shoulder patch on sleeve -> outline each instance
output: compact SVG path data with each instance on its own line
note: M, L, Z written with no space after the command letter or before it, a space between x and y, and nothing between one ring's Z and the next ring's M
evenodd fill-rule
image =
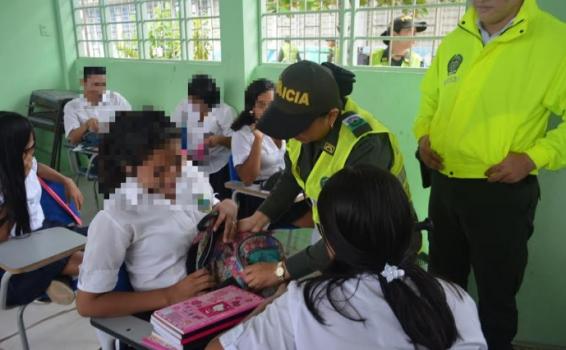
M368 132L372 130L372 128L369 123L368 123L357 114L353 114L343 119L342 123L355 135L353 136L359 137Z

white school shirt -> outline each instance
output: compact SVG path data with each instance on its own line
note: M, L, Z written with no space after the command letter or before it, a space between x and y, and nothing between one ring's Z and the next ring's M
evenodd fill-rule
M175 205L161 194L148 194L137 182L136 178L128 178L122 186L104 202L104 209L96 215L89 227L85 252L79 275L78 288L83 291L94 293L104 293L113 290L116 284L120 267L125 262L132 288L137 291L145 291L168 287L178 282L187 275L185 264L189 247L197 233L196 225L217 201L214 197L208 179L190 162L183 166L181 177L177 178ZM196 203L200 199L206 199L210 204L199 210Z
M30 227L32 231L38 230L42 227L45 217L40 202L42 193L42 189L37 174L37 170L38 166L35 156L32 162L32 167L25 179L25 184L27 200L28 211L30 219ZM4 197L1 190L2 186L0 183L0 206L4 205ZM15 235L15 224L11 230L10 234L14 237Z
M199 122L200 114L197 110L193 108L191 103L185 97L177 106L171 118L178 126L187 128L187 137L188 143L196 144L201 143L206 135L218 135L228 137L232 137L233 132L231 126L236 117L236 111L230 106L224 103L220 103L209 112L202 123ZM230 155L230 149L222 145L217 145L208 149L208 164L200 167L207 174L212 174L217 172L223 168L228 162Z
M366 274L359 284L354 280L347 281L343 286L346 297L355 295L349 300L362 317L366 319L365 323L348 320L335 311L326 298L317 306L328 326L319 324L307 309L303 295L303 288L292 282L288 285L288 291L268 306L264 312L237 326L221 336L220 341L225 350L282 349L322 349L326 350L339 349L373 350L380 349L399 349L415 350L396 317L384 298L378 280ZM488 348L482 332L475 303L467 293L460 289L461 299L453 288L441 281L447 297L448 304L453 314L460 337L450 349L470 350L474 349L483 350ZM337 294L338 300L343 300L343 295ZM357 317L356 313L350 313L353 317Z
M96 117L100 123L107 124L114 119L114 113L117 111L130 111L132 110L131 106L125 98L119 94L119 93L107 90L98 105L95 106L91 105L83 95L68 102L64 108L64 122L65 136L68 137L70 132L84 124L91 118Z
M261 155L260 174L256 180L265 180L275 173L285 168L285 163L284 158L286 150L285 141L282 141L282 145L279 149L271 137L264 135L261 148ZM232 137L232 154L234 166L242 165L249 157L255 137L250 126L244 125L241 129L235 132Z

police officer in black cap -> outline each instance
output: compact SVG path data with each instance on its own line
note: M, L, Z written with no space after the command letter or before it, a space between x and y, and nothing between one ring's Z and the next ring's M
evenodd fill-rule
M276 87L275 99L258 123L257 128L273 138L287 139L286 168L270 195L253 215L239 222L239 230L243 232L258 231L275 221L289 208L298 194L303 192L312 205L312 217L314 224L318 224L318 213L316 203L319 194L326 180L343 167L361 164L371 164L387 170L397 176L408 193L408 187L402 158L396 138L391 132L367 111L358 106L347 96L352 90L354 75L350 72L327 62L324 66L308 61L301 61L287 67L282 73ZM243 278L250 287L259 289L275 285L289 279L296 279L323 268L330 262L323 240L318 242L284 261L277 263L259 263L246 267Z
M424 67L424 61L422 57L411 50L415 43L413 39L401 40L391 40L386 39L382 41L386 44L386 48L374 51L371 56L370 65L375 66L397 66L417 68ZM402 16L397 18L393 21L392 26L382 33L381 36L389 36L412 37L416 33L425 31L428 27L425 21L414 21L411 16ZM390 33L393 28L393 34Z

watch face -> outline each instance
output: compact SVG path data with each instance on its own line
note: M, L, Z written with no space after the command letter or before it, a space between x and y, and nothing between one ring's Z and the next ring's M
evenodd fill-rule
M283 267L277 267L276 271L275 272L276 276L278 277L282 277L284 275L284 271Z

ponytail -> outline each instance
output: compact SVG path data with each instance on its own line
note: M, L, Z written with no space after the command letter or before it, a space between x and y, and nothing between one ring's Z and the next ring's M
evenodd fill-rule
M453 315L447 303L445 291L439 281L424 271L414 263L404 269L406 281L399 279L388 282L383 276L377 275L385 299L407 335L413 344L423 346L431 350L438 350L450 348L458 338L458 333ZM407 284L411 283L415 285L416 290Z

